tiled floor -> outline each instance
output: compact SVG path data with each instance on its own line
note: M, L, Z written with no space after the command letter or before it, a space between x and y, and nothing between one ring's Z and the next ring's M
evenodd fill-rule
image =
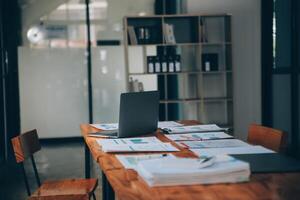
M64 143L44 144L43 143L41 151L35 154L35 158L41 181L48 180L53 180L71 178L84 178L84 147L82 142L68 142ZM0 170L0 200L21 200L26 199L27 195L20 167L15 164L8 164L1 167ZM37 187L30 160L28 160L25 164L26 169L30 184L33 192ZM92 172L93 177L98 177L99 183L97 194L97 199L101 199L100 194L101 181L100 172L97 165L95 163Z

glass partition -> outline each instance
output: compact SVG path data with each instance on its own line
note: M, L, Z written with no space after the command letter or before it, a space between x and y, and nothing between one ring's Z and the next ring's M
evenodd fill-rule
M32 129L37 128L41 138L75 137L80 135L79 124L88 123L89 109L86 49L87 41L86 10L85 1L79 0L54 0L52 1L20 1L22 12L22 44L18 51L19 63L21 122L22 132ZM118 118L120 92L125 92L125 84L123 34L123 15L145 15L154 13L154 0L90 0L90 22L92 53L92 68L93 114L94 122L117 122Z

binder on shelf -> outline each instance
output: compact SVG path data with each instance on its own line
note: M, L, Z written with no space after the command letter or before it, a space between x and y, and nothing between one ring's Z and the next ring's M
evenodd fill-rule
M147 56L147 72L150 73L154 73L154 63L155 57L153 56Z
M134 28L133 26L128 26L128 33L130 41L131 46L132 45L134 45L138 44L137 39Z
M205 25L205 21L201 16L200 21L200 25L199 29L200 35L200 42L205 43L207 43L208 42L207 37L206 27Z
M181 58L180 60L180 55L176 55L175 58L175 71L177 72L181 72L181 60L180 62Z
M216 53L203 53L202 56L202 70L205 71L217 71L219 70L218 61L219 63L218 54Z
M162 56L161 61L161 71L165 73L168 72L168 66L166 56Z
M161 71L161 67L160 60L158 56L155 57L155 63L154 61L155 65L154 63L155 71L156 73L160 73Z

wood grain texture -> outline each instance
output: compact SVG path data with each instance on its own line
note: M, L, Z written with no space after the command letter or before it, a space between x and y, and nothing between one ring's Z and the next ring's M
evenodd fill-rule
M15 159L16 157L16 162L19 163L23 162L25 159L21 145L19 137L15 137L11 139L12 145L14 151Z
M29 131L13 138L11 140L13 147L13 148L17 163L23 162L24 160L28 158L41 149L41 145L40 145L36 129Z
M284 151L286 147L287 135L282 131L275 129L255 124L251 124L249 127L248 133L248 137L247 141L252 144L264 146L265 147L273 150L277 152L284 152Z
M40 188L33 194L32 194L30 199L46 199L44 200L52 199L63 200L74 199L83 200L87 199L88 200L96 188L97 186L97 179L68 179L70 180L54 181L48 181L44 182Z
M151 187L149 187L139 176L135 170L129 170L125 169L115 156L115 154L104 153L96 151L101 151L101 147L95 142L96 138L88 137L87 134L91 131L100 131L93 128L86 124L81 126L81 130L86 142L92 150L93 157L96 157L99 165L105 174L108 180L112 186L119 200L195 200L199 199L204 200L300 200L300 173L286 173L252 174L249 182L245 183L231 184L195 185L185 186ZM180 147L178 148L182 151L171 153L176 156L183 157L197 157L194 153L187 149ZM158 131L155 134L161 141L174 143ZM193 125L199 123L196 121L186 121L181 121L186 125Z

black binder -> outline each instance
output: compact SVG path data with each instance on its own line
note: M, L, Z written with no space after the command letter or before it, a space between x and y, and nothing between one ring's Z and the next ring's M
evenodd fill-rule
M271 153L267 154L249 154L231 155L234 157L240 160L246 161L250 164L251 172L254 173L274 173L295 172L300 172L300 160L295 159L282 154L276 153Z

